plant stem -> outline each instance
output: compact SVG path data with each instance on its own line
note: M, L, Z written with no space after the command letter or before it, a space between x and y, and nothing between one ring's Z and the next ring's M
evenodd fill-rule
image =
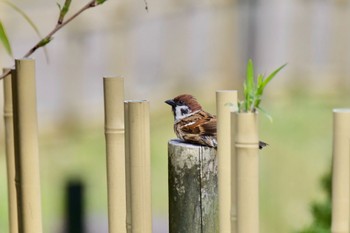
M71 16L66 20L62 22L58 21L58 22L53 30L50 32L42 39L33 46L23 57L23 58L27 58L31 55L38 49L41 47L45 46L52 38L53 35L63 27L74 19L82 13L88 9L92 8L100 4L98 2L97 0L92 0L85 5L79 10L74 14ZM0 80L4 78L6 76L11 72L11 69L9 69L4 72L4 73L0 75Z

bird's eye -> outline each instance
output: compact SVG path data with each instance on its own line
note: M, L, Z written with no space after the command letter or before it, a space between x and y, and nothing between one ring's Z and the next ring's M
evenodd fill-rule
M181 112L181 114L184 115L188 113L188 109L183 109L182 107Z

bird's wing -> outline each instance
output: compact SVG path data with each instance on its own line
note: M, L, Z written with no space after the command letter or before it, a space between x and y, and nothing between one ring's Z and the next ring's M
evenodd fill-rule
M193 115L185 119L184 118L185 122L179 128L183 133L188 134L193 134L203 136L216 136L216 129L217 123L215 116L213 116L207 113L198 113L200 114ZM206 114L207 115L202 115L202 114Z

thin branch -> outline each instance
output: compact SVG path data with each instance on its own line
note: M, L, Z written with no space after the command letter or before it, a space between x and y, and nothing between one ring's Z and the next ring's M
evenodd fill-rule
M62 23L60 19L59 19L54 29L30 49L28 51L23 57L23 58L27 58L31 55L38 49L45 46L46 45L52 40L54 34L58 31L63 27L69 23L82 13L87 10L101 4L105 2L106 1L92 0L89 2L74 14L64 21ZM7 71L0 75L0 80L7 76L11 71L11 69L7 70Z

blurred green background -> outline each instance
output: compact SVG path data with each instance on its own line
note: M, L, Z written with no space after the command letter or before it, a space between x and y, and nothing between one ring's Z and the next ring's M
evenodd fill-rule
M163 101L180 94L187 93L194 94L208 112L215 113L215 91L227 89L241 90L247 61L252 57L257 73L267 74L287 61L288 65L267 88L261 105L274 119L273 124L261 113L260 120L260 136L270 145L260 153L260 199L261 233L291 232L302 228L311 222L310 203L315 200L322 200L326 197L319 185L320 177L330 170L332 147L332 109L350 106L350 44L348 39L350 34L350 4L343 0L329 1L307 0L241 0L189 1L157 0L147 1L149 11L145 11L145 2L138 0L124 1L108 1L103 5L86 12L58 33L48 47L49 63L41 50L32 56L36 60L38 112L39 118L43 222L45 232L59 232L64 220L64 188L69 179L81 179L86 185L86 206L90 232L107 233L106 159L104 142L102 77L119 75L125 78L125 99L148 99L151 105L152 177L152 199L154 226L154 233L167 233L167 141L175 136L173 132L173 118L169 107ZM15 12L0 2L0 19L6 29L13 48L14 57L21 57L38 39L28 24ZM44 35L52 29L58 17L56 1L38 0L12 0L30 16ZM0 125L0 217L0 232L8 232L6 176L4 149L4 128ZM0 67L12 67L13 61L0 46ZM72 3L71 14L85 4L86 0L77 0ZM2 110L2 91L0 87L0 106Z

